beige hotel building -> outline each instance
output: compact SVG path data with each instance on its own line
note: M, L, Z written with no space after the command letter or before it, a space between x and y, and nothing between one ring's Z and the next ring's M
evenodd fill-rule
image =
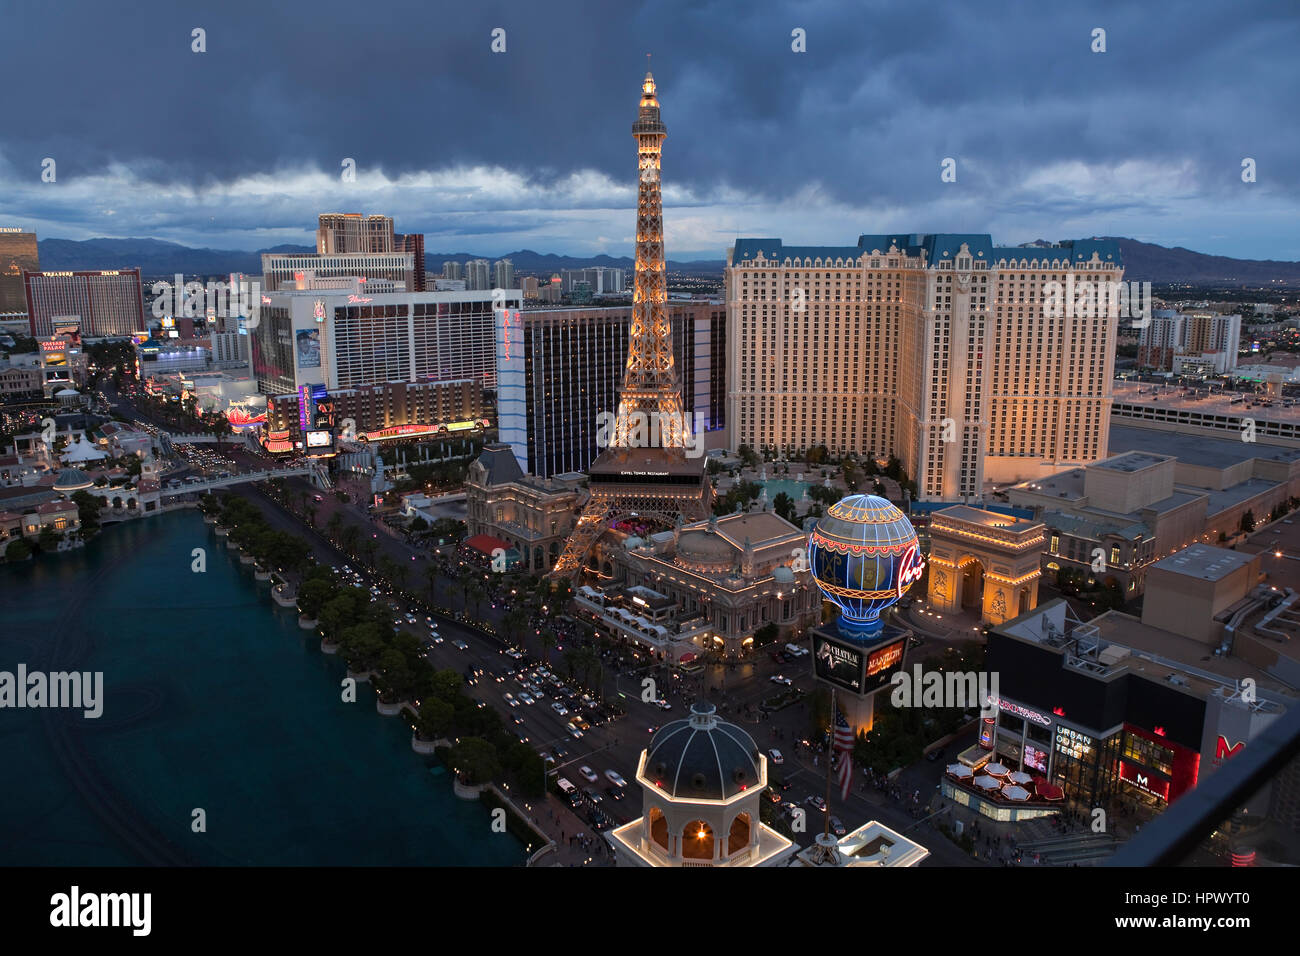
M985 483L1029 480L1106 457L1116 317L1102 309L1049 308L1049 283L1118 282L1123 277L1118 243L1096 240L1066 242L1050 246L995 247L987 234L934 234L926 235L863 235L854 247L785 247L779 239L739 239L729 253L726 277L729 403L732 443L787 452L824 444L832 453L897 454L923 500L958 500L979 495Z

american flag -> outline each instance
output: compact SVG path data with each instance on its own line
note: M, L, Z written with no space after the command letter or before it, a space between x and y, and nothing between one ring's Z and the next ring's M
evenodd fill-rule
M841 711L837 708L835 714L835 723L833 745L834 752L839 755L839 781L841 793L841 799L847 799L851 787L852 765L852 755L856 740L854 733Z

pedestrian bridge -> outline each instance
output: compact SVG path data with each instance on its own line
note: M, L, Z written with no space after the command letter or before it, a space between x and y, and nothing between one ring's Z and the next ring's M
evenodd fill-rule
M269 480L274 478L307 477L311 479L313 485L322 489L329 489L331 485L328 475L323 467L312 465L251 471L226 478L209 478L186 484L174 489L164 487L160 490L163 497L205 492L245 483Z

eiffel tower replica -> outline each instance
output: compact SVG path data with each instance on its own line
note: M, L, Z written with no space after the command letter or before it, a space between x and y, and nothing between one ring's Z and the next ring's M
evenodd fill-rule
M551 573L552 578L571 578L582 569L588 554L613 521L629 517L648 518L670 527L680 520L701 520L708 516L713 496L704 457L687 458L688 424L683 415L680 383L673 356L671 327L667 315L660 165L662 142L666 135L652 74L647 72L643 85L639 116L632 129L638 146L639 190L634 302L624 383L610 442L588 468L590 498ZM659 436L656 445L647 443L646 434Z

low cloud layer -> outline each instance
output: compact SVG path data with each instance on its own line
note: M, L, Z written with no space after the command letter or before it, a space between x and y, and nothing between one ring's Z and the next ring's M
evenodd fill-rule
M307 6L234 2L204 15L159 2L118 8L73 0L5 13L0 49L20 95L0 138L0 222L60 238L151 236L197 246L246 249L312 241L315 215L326 210L393 214L399 230L425 232L427 250L497 255L519 248L579 255L629 255L634 241L635 155L631 133L646 50L652 51L668 131L664 159L667 247L672 259L720 258L737 235L776 235L791 243L851 244L862 231L989 231L1002 243L1106 233L1246 258L1300 259L1300 135L1286 93L1297 86L1300 12L1280 4L1186 4L1177 18L1133 4L1057 7L1012 3L979 8L957 4L932 17L894 4L599 4L444 6L402 2L374 7L374 23L359 22L356 4L319 0ZM207 53L190 52L194 27L206 29ZM1095 27L1106 29L1107 53L1090 52ZM957 182L940 182L943 159L956 159ZM1245 156L1257 162L1257 182L1240 181ZM356 160L356 182L339 180L344 157ZM506 53L492 53L492 29L506 30ZM45 157L57 162L57 182L40 180ZM794 29L805 30L807 53L791 51Z

